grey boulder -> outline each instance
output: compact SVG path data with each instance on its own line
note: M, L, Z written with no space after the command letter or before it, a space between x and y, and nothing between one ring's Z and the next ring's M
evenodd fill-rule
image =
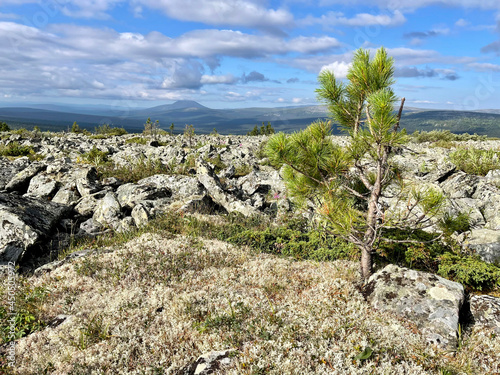
M370 277L368 282L364 289L364 293L369 303L376 309L388 312L412 322L419 328L429 342L445 349L454 349L457 344L457 333L459 322L459 313L465 299L464 289L462 285L431 274L399 267L395 265L389 265Z
M475 327L488 329L492 329L496 334L500 334L500 298L487 295L475 295L470 298L470 308Z

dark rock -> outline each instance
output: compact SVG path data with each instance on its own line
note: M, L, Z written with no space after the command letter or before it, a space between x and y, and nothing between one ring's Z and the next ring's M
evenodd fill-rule
M50 236L51 232L62 218L69 213L70 209L68 207L44 200L33 197L24 197L13 194L0 193L0 262L16 261L21 258L27 249Z
M5 187L6 190L10 192L15 191L22 193L26 192L30 183L31 179L40 172L46 169L47 166L44 163L36 162L31 164L21 171L14 176Z

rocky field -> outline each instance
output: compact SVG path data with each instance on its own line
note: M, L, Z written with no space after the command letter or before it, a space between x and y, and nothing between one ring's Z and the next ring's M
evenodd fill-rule
M100 136L30 132L0 133L0 260L5 277L2 285L0 371L18 374L211 374L500 374L500 303L498 290L500 286L500 140L435 143L410 143L393 157L402 179L416 186L433 187L447 196L445 218L466 217L468 221L447 236L449 250L422 250L416 255L389 256L381 250L377 271L366 285L360 285L355 251L346 244L328 242L320 235L313 240L322 244L313 257L307 250L310 243L289 227L298 219L309 223L299 234L313 233L316 218L312 204L304 213L288 195L279 170L270 165L262 149L267 137L138 135ZM10 330L8 294L16 294L15 364L9 367ZM382 203L397 210L398 203L387 197ZM349 139L335 136L332 141L344 146ZM13 277L12 264L19 266ZM433 229L440 232L438 219Z

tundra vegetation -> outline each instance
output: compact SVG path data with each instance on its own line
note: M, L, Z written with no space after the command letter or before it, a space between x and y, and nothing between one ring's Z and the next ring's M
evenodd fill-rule
M419 191L398 177L400 172L391 162L391 156L409 139L396 128L400 117L391 110L396 98L390 89L392 62L381 49L372 61L366 51L358 51L346 86L327 73L321 80L319 95L353 111L343 115L351 143L344 147L333 145L330 138L330 122L315 122L307 130L288 136L279 133L266 142L271 165L283 166L294 204L313 202L324 221L310 220L294 211L275 217L246 217L236 214L202 216L170 211L149 221L145 226L118 233L112 231L90 238L73 237L70 246L59 250L59 260L79 250L91 250L88 256L73 260L42 276L18 275L16 286L15 338L19 339L16 368L8 368L2 346L11 340L11 319L6 298L0 298L0 373L10 374L177 373L200 354L211 350L238 349L228 374L317 374L321 373L356 374L469 374L496 373L500 367L498 334L482 330L460 331L458 349L452 353L427 345L421 332L409 322L370 307L357 287L359 259L368 256L365 278L369 273L372 261L381 266L390 263L434 273L463 284L468 291L500 295L500 268L462 250L451 236L469 231L471 223L467 212L439 217L433 222L441 226L441 241L436 234L418 230L428 225L427 218L438 214L442 196L434 191ZM156 174L193 174L201 157L221 172L229 166L218 155L210 159L200 148L226 149L227 144L204 144L207 138L194 136L193 127L184 164L163 164L160 160L144 157L119 166L113 163L109 153L94 147L79 156L79 161L95 166L102 178L113 177L131 183ZM497 150L483 157L483 151L453 143L454 152L474 152L481 157L450 153L450 160L461 170L463 161L475 161L468 173L484 174L500 167ZM400 197L417 216L400 216L385 210L379 198L388 193ZM459 142L465 140L448 132L414 133L420 142ZM11 147L2 154L14 158L26 153L17 151L23 143L17 136L35 137L30 131L8 133L19 140L0 147ZM124 143L147 144L147 137L129 135ZM251 165L237 166L235 177L251 172ZM105 126L100 135L106 138L117 129ZM62 325L54 327L60 315L70 316ZM0 297L10 292L4 283L0 284ZM272 197L277 203L284 198L278 193ZM335 103L330 101L335 119ZM222 143L222 136L211 140ZM378 90L368 87L372 81ZM82 133L71 137L89 137ZM198 140L198 148L190 147Z

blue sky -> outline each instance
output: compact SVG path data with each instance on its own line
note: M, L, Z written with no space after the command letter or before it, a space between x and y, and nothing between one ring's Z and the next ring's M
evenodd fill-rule
M267 107L316 104L317 75L323 69L330 69L340 78L345 77L353 52L358 48L376 49L383 45L395 59L397 84L395 88L398 95L406 97L408 106L463 110L500 109L500 0L319 0L69 0L0 0L0 106L22 103L101 104L119 107L148 107L180 100L195 100L211 108Z

